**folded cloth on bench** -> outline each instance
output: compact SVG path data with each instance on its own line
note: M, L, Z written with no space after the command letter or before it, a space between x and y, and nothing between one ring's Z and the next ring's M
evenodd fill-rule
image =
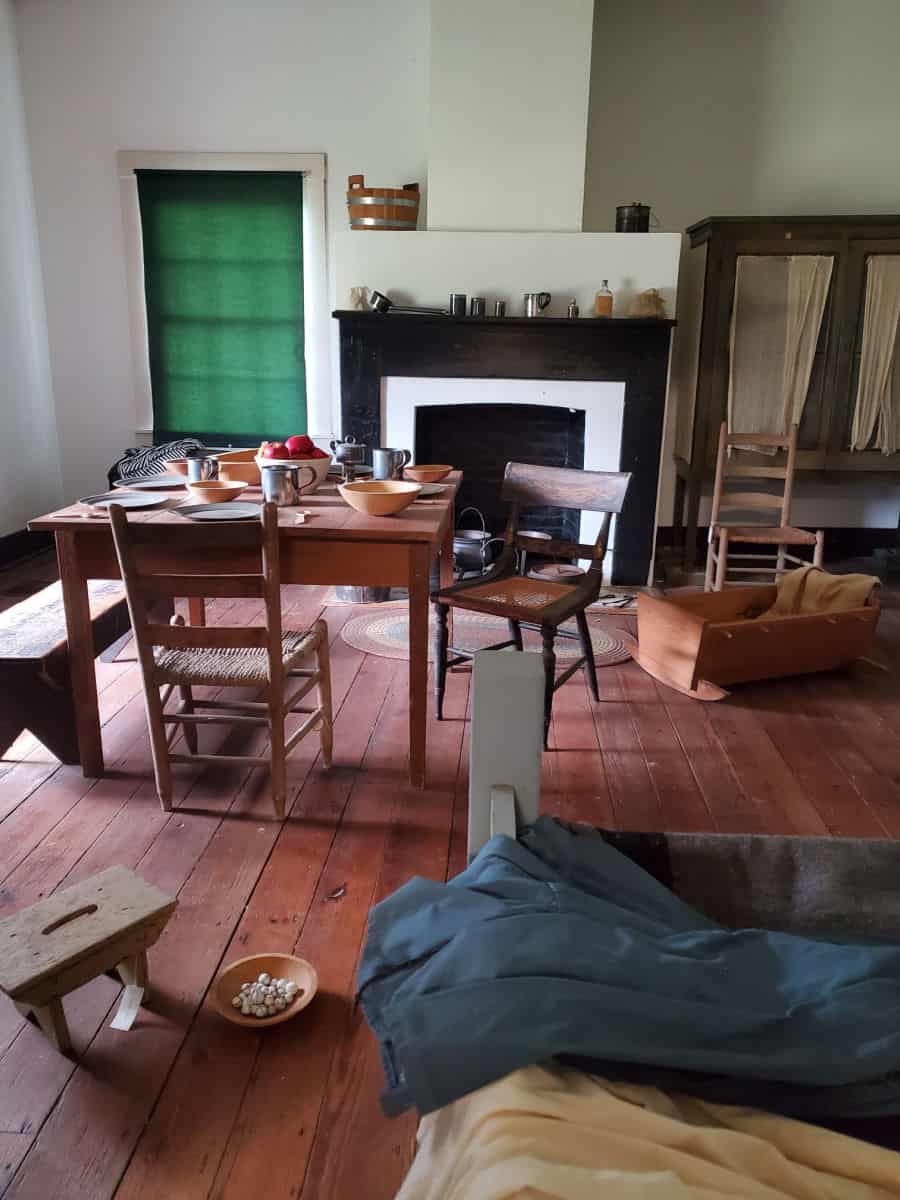
M388 1085L383 1104L390 1113L412 1105L427 1113L521 1067L569 1055L608 1074L611 1063L737 1079L742 1101L802 1114L808 1092L820 1117L900 1114L900 944L817 940L760 929L726 930L686 904L600 837L580 835L544 817L518 840L491 838L467 870L446 884L416 878L373 909L359 975L361 1004L381 1044Z
M779 576L776 582L777 594L774 604L761 615L768 616L804 613L841 612L863 607L880 581L876 576L855 573L847 574L832 574L819 567L805 566Z
M516 1072L422 1119L417 1136L417 1155L396 1200L495 1200L538 1195L549 1200L704 1200L725 1196L740 1200L866 1200L900 1196L900 1155L803 1123L750 1109L711 1105L676 1094L595 1079L574 1070L530 1067Z

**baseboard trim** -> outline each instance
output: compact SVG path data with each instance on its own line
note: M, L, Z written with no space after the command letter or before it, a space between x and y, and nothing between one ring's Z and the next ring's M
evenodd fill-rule
M0 569L7 567L21 560L42 552L51 547L53 543L52 535L45 532L33 532L23 529L0 537Z

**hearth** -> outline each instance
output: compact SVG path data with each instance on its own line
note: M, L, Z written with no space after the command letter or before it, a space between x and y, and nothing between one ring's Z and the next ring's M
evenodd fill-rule
M421 462L447 461L463 471L463 482L457 497L457 512L471 505L483 515L487 529L501 534L506 520L506 510L501 500L501 488L506 462L519 461L537 465L583 467L585 413L568 407L519 404L488 403L484 404L443 404L418 407L415 420L415 460ZM579 513L554 508L535 508L527 514L527 528L572 541L579 541Z
M388 380L469 380L571 382L617 384L618 462L598 466L587 452L596 440L585 430L584 468L631 471L632 481L625 507L617 522L611 574L614 584L642 584L647 581L652 559L659 470L672 321L659 319L476 318L440 316L436 317L339 311L333 314L340 324L342 434L351 434L371 447L381 444L387 427L384 395ZM607 393L599 389L597 402L571 405L587 413L586 421L603 421Z

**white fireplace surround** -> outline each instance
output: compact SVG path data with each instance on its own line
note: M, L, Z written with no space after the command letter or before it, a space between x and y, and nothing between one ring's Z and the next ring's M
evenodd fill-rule
M384 445L401 448L415 446L416 415L423 407L500 404L564 407L585 413L584 466L586 470L617 471L619 467L625 392L624 382L454 378L431 378L391 376L383 379L381 395L381 425ZM582 513L580 540L589 545L596 539L602 519L597 513ZM614 519L609 544L614 545L615 525ZM611 554L605 564L607 576L611 561Z

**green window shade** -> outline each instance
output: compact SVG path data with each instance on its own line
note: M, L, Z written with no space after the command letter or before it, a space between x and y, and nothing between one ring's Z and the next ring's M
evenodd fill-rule
M142 230L155 441L193 435L211 444L245 444L307 431L303 320L302 177L296 173L248 173L139 170L137 174Z

